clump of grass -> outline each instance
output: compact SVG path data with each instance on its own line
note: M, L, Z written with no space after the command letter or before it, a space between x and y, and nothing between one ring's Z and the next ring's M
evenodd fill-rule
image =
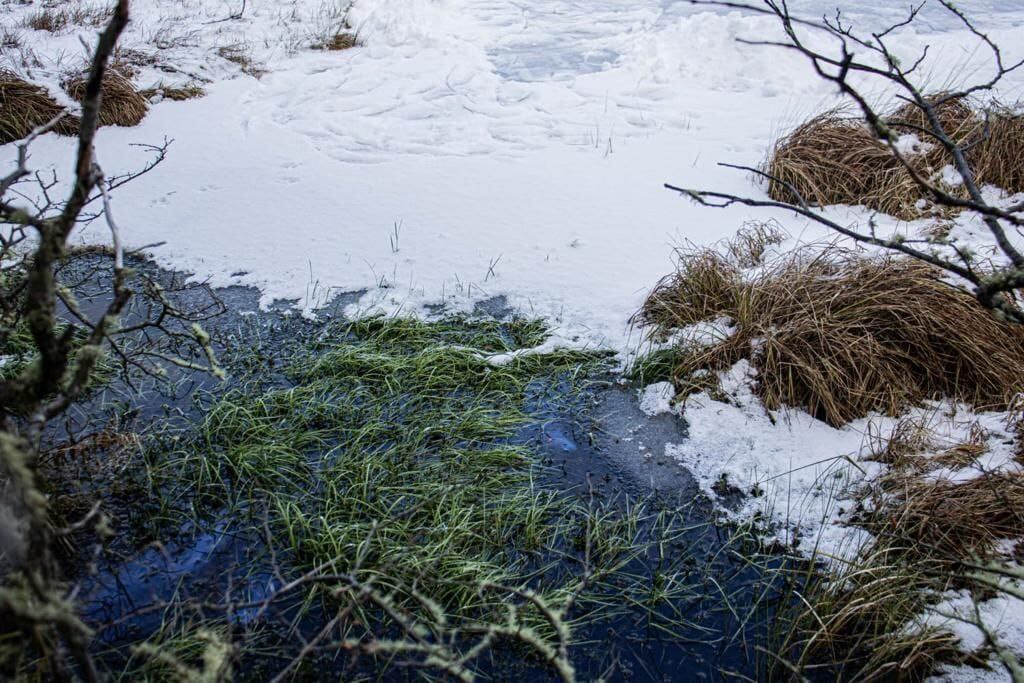
M102 83L102 98L99 115L100 126L112 126L132 127L138 125L148 112L147 102L134 87L130 80L116 70L110 70L104 76ZM85 98L88 74L81 74L67 81L64 86L70 97L80 102Z
M976 477L951 481L934 476L943 467L955 471L967 469L989 450L991 435L974 423L964 438L939 437L931 425L932 416L901 419L888 434L874 437L868 457L886 465L885 473L862 487L853 524L871 532L871 540L850 563L833 567L824 576L809 576L800 590L807 602L787 617L790 625L779 647L803 668L813 669L815 661L830 663L830 673L841 679L870 680L923 679L939 665L953 663L985 668L985 652L964 653L955 634L922 621L922 617L941 594L952 589L970 588L981 600L991 587L977 583L967 568L998 559L997 541L1024 536L1024 475L1018 471L978 472Z
M1012 470L989 472L979 470L963 480L951 481L940 475L944 471L956 472L976 466L979 458L989 452L991 435L978 422L971 425L967 436L951 443L937 437L923 417L901 419L886 439L878 440L869 458L886 464L886 472L863 491L862 497L871 498L862 506L869 511L858 519L858 524L903 551L910 561L943 565L950 572L960 563L976 558L991 558L1000 539L1024 537L1024 473ZM1009 431L1019 430L1020 421L1015 417Z
M764 169L772 177L768 186L769 196L778 201L796 201L795 192L809 204L821 206L836 204L862 205L906 220L915 219L933 211L924 193L907 170L861 119L833 110L819 115L799 126L776 144ZM936 115L946 135L966 150L966 155L979 184L990 184L1012 193L1024 191L1024 163L1020 154L1024 146L1024 124L1017 109L996 104L981 108L964 98L949 98L947 93L936 93L929 98L936 106ZM898 133L918 136L922 147L905 155L919 176L931 180L953 161L951 156L928 131L930 124L922 108L913 103L906 103L886 117L887 123ZM953 195L962 192L958 187L946 187Z
M164 681L229 681L233 679L233 665L234 649L228 627L222 624L213 625L175 613L169 615L158 631L145 641L132 647L131 655L122 671L116 676L116 680L125 681L159 682Z
M167 86L162 83L155 87L138 91L140 95L147 100L152 100L157 97L167 100L176 101L183 101L200 98L206 94L204 89L197 84L190 84L178 87L172 86Z
M1024 502L1024 475L1016 472L983 475L962 483L938 482L916 477L891 477L885 490L894 497L884 505L885 514L877 514L863 524L872 532L899 540L908 553L915 555L927 554L952 563L964 562L973 557L989 556L999 539L1024 537L1024 517L1019 506Z
M159 64L159 58L154 54L140 50L129 48L119 47L114 49L109 68L117 71L126 78L132 78L137 75L139 69L143 67L156 66Z
M343 31L333 35L323 42L315 44L313 49L318 49L332 51L339 51L346 50L359 46L359 41L358 36L353 32Z
M731 262L742 268L753 268L764 262L769 248L782 244L788 236L779 223L773 220L762 222L753 221L745 223L734 237L726 243L726 255Z
M242 72L257 79L261 78L265 72L263 68L254 61L251 50L245 43L239 43L223 46L217 49L217 54L224 59L238 66Z
M883 543L866 548L855 561L827 572L807 572L794 583L793 590L801 596L800 606L779 615L780 633L775 649L784 665L776 665L776 676L784 680L794 671L828 680L888 681L893 680L924 680L941 665L971 662L973 658L959 650L958 637L946 630L935 627L920 628L912 626L933 599L934 591L943 589L932 567L911 565L903 562L893 548Z
M50 95L45 89L27 82L12 72L0 69L0 145L20 140L26 137L35 129L46 124L65 111ZM77 134L78 119L68 114L53 128L56 133L67 135Z
M873 412L895 415L923 399L952 397L987 407L1005 407L1021 389L1024 370L1024 329L999 321L967 294L948 285L937 271L920 262L888 256L870 258L832 245L820 250L800 250L774 259L750 273L714 249L700 248L680 253L677 272L663 280L649 296L637 318L656 338L667 339L674 330L705 321L726 318L734 323L736 332L720 343L678 351L672 377L680 389L697 371L720 371L747 357L758 372L757 391L768 408L799 407L836 426Z
M108 21L112 14L110 7L76 4L71 7L60 8L54 7L46 7L28 16L25 20L25 26L37 30L58 33L70 26L90 26L94 27L101 26Z
M968 98L962 97L953 97L949 92L937 92L927 98L928 103L933 106L937 119L944 132L954 140L965 141L977 131L978 121L975 109ZM931 129L931 124L924 110L914 102L907 102L900 106L887 117L887 123L901 132L922 135L921 129Z
M22 36L19 32L8 27L0 28L0 52L4 52L19 49L22 47L23 40Z
M314 27L313 32L313 49L336 51L346 50L356 47L360 44L358 34L353 28L349 20L350 2L328 2L322 6L313 18Z
M887 145L876 138L872 131L859 120L845 116L839 111L834 110L818 115L799 127L776 144L765 170L771 177L767 193L777 201L797 201L794 191L806 202L820 206L839 204L863 205L902 218L915 218L921 213L916 205L921 194L915 181L893 156Z
M977 176L982 182L990 184L1012 193L1024 191L1024 115L1016 108L995 104L985 112L985 121L981 127L983 132L979 134L980 139L976 147L969 152L971 161Z
M69 23L69 14L65 11L52 8L45 8L32 14L25 19L25 26L35 30L47 31L53 33L63 30Z

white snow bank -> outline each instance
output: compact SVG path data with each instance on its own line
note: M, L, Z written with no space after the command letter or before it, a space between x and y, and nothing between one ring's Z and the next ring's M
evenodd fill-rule
M1021 471L1015 452L1015 436L1004 412L981 412L953 402L928 403L897 418L874 415L835 428L798 409L768 411L752 389L757 373L745 359L720 376L720 389L729 402L715 400L706 391L686 397L679 412L688 424L688 440L667 446L666 453L695 474L704 492L714 500L722 498L720 491L737 488L746 495L739 508L729 512L736 518L749 519L757 515L776 526L776 540L825 559L851 560L871 536L846 524L857 488L885 474L885 466L870 459L871 453L883 450L898 423L906 419L922 425L931 434L932 448L920 456L924 459L982 435L987 450L963 468L946 468L937 463L922 479L958 485L984 475Z
M740 509L732 514L745 519L761 513L778 525L778 540L787 545L797 545L805 551L817 550L822 557L848 557L860 547L856 532L840 525L844 516L843 497L854 483L880 471L877 465L858 459L865 445L869 421L864 420L836 429L797 409L781 413L768 412L749 387L755 373L747 361L742 361L722 375L721 390L728 395L730 403L717 402L704 392L687 397L682 415L688 424L689 438L684 442L667 446L666 453L695 474L703 491L713 499L719 498L716 488L724 475L726 482L747 494ZM875 418L876 423L892 423L886 418Z

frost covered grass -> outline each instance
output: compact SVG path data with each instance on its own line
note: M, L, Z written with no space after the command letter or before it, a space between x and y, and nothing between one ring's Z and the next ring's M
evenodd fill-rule
M860 117L849 115L841 110L832 110L810 119L779 140L770 153L764 170L770 176L768 195L777 201L792 201L798 197L815 206L860 205L909 221L930 214L930 198L924 196L916 180ZM993 102L980 107L962 98L944 100L944 93L931 95L932 102L942 102L935 111L944 132L950 139L968 149L968 157L979 183L992 185L1013 194L1024 190L1024 162L1020 153L1024 147L1024 117L1018 109ZM955 190L956 177L942 175L953 159L928 130L929 125L917 104L907 103L892 112L886 122L896 134L903 134L904 154L920 177L930 180L940 176L949 188Z

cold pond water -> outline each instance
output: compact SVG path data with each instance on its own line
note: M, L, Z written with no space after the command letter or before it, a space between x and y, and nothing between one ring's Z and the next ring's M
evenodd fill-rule
M265 680L287 669L297 654L335 616L330 598L309 590L280 595L283 586L311 569L311 557L321 557L317 527L283 526L267 512L293 502L326 518L339 512L318 507L339 481L336 446L343 432L330 432L331 443L305 444L300 459L279 462L314 464L308 491L282 483L280 492L196 478L195 461L180 453L205 447L198 461L213 462L222 446L215 436L195 436L224 405L243 406L234 392L247 391L267 405L310 387L329 392L337 389L312 383L336 365L316 365L315 378L301 374L312 363L347 362L372 352L375 363L388 364L380 340L401 345L399 359L418 358L424 345L476 343L489 352L511 352L543 336L542 327L519 321L497 300L478 309L479 317L401 328L402 337L386 322L370 324L371 336L340 332L346 324L325 311L316 323L278 311L257 311L257 291L235 288L215 292L224 309L206 322L230 377L223 385L198 372L177 370L169 387L145 382L133 392L118 379L95 391L74 419L52 436L55 441L109 424L112 415L133 415L118 428L139 433L147 455L131 461L120 475L126 489L110 500L119 534L89 573L79 577L85 618L97 630L96 647L106 668L160 679L160 669L131 647L147 641L195 665L200 653L195 634L203 628L222 634L238 648L234 669L240 679ZM522 384L523 419L504 431L487 422L472 426L489 445L471 447L458 457L492 457L514 448L514 458L493 467L522 475L498 480L487 496L526 495L517 499L559 522L538 521L545 542L519 546L531 527L516 526L507 554L478 555L516 568L503 578L550 597L579 592L566 617L573 633L566 651L577 680L716 680L735 675L758 678L772 662L761 651L772 647L774 614L792 604L786 589L789 559L763 552L751 534L718 522L689 473L661 455L666 444L686 439L685 424L670 415L649 418L639 409L635 390L608 373L599 356L561 360L552 373L541 360ZM424 675L423 656L399 664L393 656L356 656L353 648L334 647L287 671L300 680L319 679L326 672L349 679L408 679ZM514 638L499 638L468 667L474 674L497 679L558 680L556 668ZM426 410L434 398L411 393L382 408L393 423L418 419L404 407ZM399 430L364 448L369 462L407 437ZM347 419L328 406L323 416L302 416L301 425ZM365 390L373 365L359 377L345 377L342 386ZM469 387L441 388L448 400L464 400ZM393 623L383 618L381 639L402 636ZM439 436L426 448L467 448ZM462 653L477 641L459 634L453 647ZM428 457L421 477L428 479L440 464ZM462 561L462 549L430 562ZM281 536L286 532L309 536L293 545ZM369 393L351 404L362 411L373 399ZM591 552L608 564L587 569ZM398 507L395 515L416 515L419 508ZM286 410L319 410L321 404L307 404ZM484 416L498 424L503 417L491 411ZM243 478L233 459L230 477ZM348 399L338 393L331 399L344 406ZM600 577L580 583L584 571ZM367 516L376 494L368 493ZM199 288L187 296L208 296Z

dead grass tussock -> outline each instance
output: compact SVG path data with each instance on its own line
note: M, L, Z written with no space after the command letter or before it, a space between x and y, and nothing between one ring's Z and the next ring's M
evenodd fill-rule
M157 97L165 100L178 101L184 101L203 97L206 93L202 87L196 84L190 84L178 87L170 86L166 86L161 83L154 88L146 89L139 91L139 94L147 100L150 101Z
M131 79L138 75L140 68L147 66L155 66L158 62L156 57L147 53L137 50L126 48L116 48L107 67L127 79Z
M742 268L752 268L762 264L770 248L782 244L788 236L780 224L774 220L767 221L750 221L744 224L732 239L726 243L726 255L731 262Z
M360 45L358 37L354 32L343 31L333 35L324 41L314 45L314 49L318 49L332 51L341 51L351 49Z
M242 72L257 79L261 78L265 73L265 69L254 61L251 50L247 45L239 43L220 47L217 51L217 54L224 59L238 66Z
M777 201L793 201L795 192L810 204L820 206L839 204L863 205L902 218L914 218L920 213L916 205L921 195L911 175L899 165L885 144L878 140L862 122L835 110L822 114L801 125L776 145L765 170L772 177L768 189L769 195Z
M907 220L948 212L934 207L910 174L861 119L839 110L832 110L812 118L778 141L765 165L765 171L774 178L768 184L768 193L776 201L795 201L794 191L812 205L823 206L837 204L860 205ZM1017 108L995 104L979 107L962 98L942 101L935 112L946 135L967 149L967 158L979 183L993 185L1011 193L1024 191L1024 118ZM920 130L930 128L923 109L907 102L885 118L897 133L916 135L922 145L904 155L921 177L937 183L942 169L952 163L951 157L932 134ZM946 190L954 194L964 192L956 186L946 186ZM947 96L939 92L929 98L934 102Z
M1017 108L997 104L992 106L987 113L987 120L983 127L985 132L970 157L975 167L976 176L983 181L1012 193L1024 191L1024 114Z
M148 112L148 105L146 101L134 87L129 79L115 70L110 70L104 77L102 84L102 99L99 118L101 126L116 126L131 127L139 124ZM80 102L84 99L87 82L87 74L81 74L65 82L65 88L70 97Z
M27 28L54 33L61 31L69 24L69 15L65 10L61 10L50 8L45 8L26 17L24 24Z
M979 121L974 107L967 98L953 97L947 92L937 92L927 98L930 104L934 107L937 118L942 128L953 140L961 142L967 141L978 131ZM923 138L927 138L920 129L931 129L930 123L923 109L912 102L906 102L891 113L887 118L887 123L902 133L915 134Z
M744 270L735 261L713 249L695 248L680 253L677 272L663 280L650 294L637 318L656 338L667 339L673 330L704 321L728 317L737 329L727 340L712 346L679 350L672 378L680 389L694 372L723 370L746 357L758 371L758 393L768 408L799 407L836 426L877 411L892 416L925 399L950 397L986 407L1005 407L1022 388L1024 381L1024 328L1000 322L967 294L948 286L933 268L915 261L890 256L871 258L833 246L793 252L773 259L753 270Z
M110 18L113 12L110 7L76 4L70 7L45 7L33 13L26 18L24 23L26 27L36 30L58 33L69 27L98 27L104 25Z
M922 624L922 615L943 591L968 588L980 599L992 595L987 587L976 583L967 572L968 565L998 559L997 541L1024 537L1024 473L1013 468L985 473L977 469L977 477L953 481L937 475L940 469L960 470L973 466L994 441L1003 441L1004 434L991 435L978 423L971 424L963 437L937 436L932 415L901 419L889 433L872 435L869 458L887 464L884 474L863 488L854 523L872 533L873 540L850 565L831 576L812 578L801 592L808 602L793 616L782 647L799 662L830 661L843 680L921 679L943 663L960 663L984 669L988 652L963 653L954 634ZM1019 435L1023 428L1019 414L1012 416L1006 429ZM954 419L943 413L939 420Z
M875 546L865 552L856 563L833 575L811 575L799 591L805 602L792 613L781 617L789 626L777 646L779 651L797 670L808 672L820 669L833 680L880 681L923 680L942 664L982 663L974 657L960 650L958 638L950 632L934 627L907 628L926 610L931 590L941 589L928 567L908 565L884 546Z
M883 486L889 500L861 524L869 531L900 546L904 553L916 559L923 557L953 566L975 557L990 558L997 542L1003 538L1024 538L1024 474L1012 472L981 475L962 483L935 481L922 477L891 474Z
M5 27L0 30L0 54L10 51L16 50L21 48L23 44L23 38L20 32L9 27Z
M0 145L16 141L28 136L34 129L47 123L64 111L45 89L27 82L12 72L0 69ZM75 117L67 116L53 129L58 133L66 135L77 135L78 121Z
M857 522L886 544L900 548L914 562L938 563L949 571L957 565L977 558L991 559L998 540L1009 538L1024 538L1024 473L1013 467L987 472L981 470L979 459L989 452L992 435L978 423L971 424L965 437L952 442L937 437L923 417L901 419L887 439L877 439L869 458L887 464L885 473L865 487L862 496L867 512ZM1020 450L1021 416L1015 415L1006 429L1016 434L1017 451L1013 465L1024 464ZM954 482L943 476L944 471L968 470L972 476Z
M888 470L872 487L865 487L855 522L874 536L854 561L823 576L810 576L800 592L805 602L785 619L789 622L779 649L801 668L827 663L829 672L841 680L922 680L946 663L986 668L987 652L962 652L958 637L921 619L938 597L947 590L969 588L981 598L985 592L965 575L964 563L995 557L996 541L1024 536L1024 522L1019 511L1024 503L1024 475L1010 472L986 475L959 484L931 479L926 475L940 467L965 468L986 452L988 435L976 425L963 443L945 443L920 419L900 420L890 435L878 439L873 457L887 464Z
M989 434L977 421L968 426L966 438L959 438L953 441L937 436L931 419L953 419L952 416L936 417L944 414L940 412L933 416L917 416L900 419L888 435L874 433L870 435L867 459L885 464L892 471L913 475L924 474L943 468L962 469L975 463L979 457L989 451Z

